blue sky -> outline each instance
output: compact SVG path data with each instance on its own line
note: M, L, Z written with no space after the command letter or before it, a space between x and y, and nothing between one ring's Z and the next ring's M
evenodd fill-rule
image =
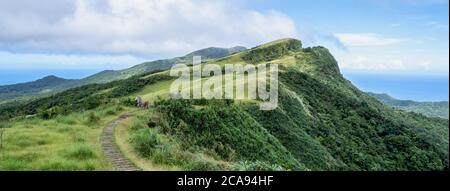
M137 64L143 61L183 55L194 50L211 46L228 47L239 45L250 47L279 38L290 37L301 39L306 46L323 45L330 49L338 61L342 71L357 73L433 74L440 75L448 75L449 52L448 0L341 0L337 1L321 0L310 1L302 0L261 0L231 1L171 0L155 1L133 0L63 0L59 1L47 0L38 1L28 0L0 0L0 70L54 70L58 69L71 70L86 70L121 69Z
M261 4L258 10L275 9L288 14L295 22L300 33L309 45L321 44L331 49L344 71L362 72L401 73L418 74L416 73L448 74L448 52L449 48L448 29L448 1L434 0L425 1L415 0L346 0L334 1L319 0L315 1L293 1L289 3L282 1L271 1L267 4Z

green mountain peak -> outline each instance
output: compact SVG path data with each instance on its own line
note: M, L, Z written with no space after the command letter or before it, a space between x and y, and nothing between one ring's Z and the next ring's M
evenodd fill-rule
M241 46L234 46L236 47L226 48L211 47L195 51L186 55L185 57L200 56L201 56L206 59L212 59L224 57L234 53L246 50L246 48Z
M254 64L262 62L265 62L273 60L280 58L285 55L289 54L289 52L293 52L300 51L302 48L302 44L300 40L292 39L281 39L258 46L244 52L242 58L242 59L246 61Z

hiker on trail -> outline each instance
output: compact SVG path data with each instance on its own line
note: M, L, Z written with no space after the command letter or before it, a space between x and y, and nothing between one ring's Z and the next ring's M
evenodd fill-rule
M150 105L151 104L147 101L144 102L140 96L137 96L135 99L136 102L136 106L140 108L148 109Z
M147 101L143 103L142 107L146 109L150 108L149 107L149 102Z
M135 99L137 108L138 107L142 107L143 102L142 104L142 98L139 96L138 95Z

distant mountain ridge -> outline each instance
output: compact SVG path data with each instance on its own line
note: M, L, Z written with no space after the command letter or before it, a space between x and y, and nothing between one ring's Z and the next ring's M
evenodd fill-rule
M450 118L449 117L449 102L447 101L429 102L420 102L409 100L401 100L394 98L387 94L367 92L367 94L375 98L381 102L389 106L400 109L404 110L423 114L430 117L438 117L446 119Z
M211 59L224 57L238 52L248 49L242 46L234 46L236 47L227 48L223 48L211 47L195 51L186 55L185 57L200 56L201 56L207 59L209 58Z
M65 84L69 84L77 80L64 79L53 75L50 75L40 79L30 82L11 85L0 86L0 99L10 99L21 96L26 95L42 94L56 90L55 89L55 87L61 87L65 85Z
M105 70L85 78L74 80L70 80L61 78L51 75L35 81L10 85L0 86L0 101L2 101L20 98L45 95L66 90L72 88L95 83L105 83L128 78L132 76L159 70L166 70L176 64L192 64L192 56L202 56L203 60L215 59L224 57L248 49L242 46L234 46L236 47L226 48L211 47L195 51L181 57L177 57L170 59L159 60L141 63L130 68L119 70Z

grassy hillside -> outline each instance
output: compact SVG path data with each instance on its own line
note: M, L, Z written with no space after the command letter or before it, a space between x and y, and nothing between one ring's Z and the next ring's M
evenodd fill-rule
M118 114L131 109L118 105L111 107L98 107L97 111L93 110L82 112L75 112L65 115L61 115L48 119L43 119L39 117L29 118L20 118L11 123L2 125L7 127L4 134L3 146L0 150L0 170L103 170L114 170L113 166L105 158L101 150L99 139L103 127Z
M24 83L4 86L0 86L0 101L19 100L26 100L35 97L50 95L59 92L72 88L79 87L85 85L97 83L105 83L117 80L125 79L137 75L160 70L166 70L176 64L192 64L192 56L202 56L202 59L206 60L220 58L226 56L245 50L245 47L237 46L238 47L226 48L220 48L212 47L195 51L184 56L174 58L142 63L127 69L119 70L106 70L85 78L77 80L69 80L60 78L53 76L48 76L33 82Z
M119 132L123 139L118 139L118 143L125 154L142 168L149 170L156 169L221 170L448 170L448 120L428 117L387 107L375 99L355 87L340 74L336 61L325 47L302 48L300 41L293 39L283 39L215 60L210 60L203 64L248 63L252 64L267 63L279 64L279 105L277 109L269 111L259 110L259 100L176 100L168 99L170 83L175 79L169 76L167 71L148 73L109 83L89 85L59 93L53 96L19 104L7 104L0 107L0 115L11 127L6 132L14 130L17 135L26 131L15 127L26 119L16 116L36 115L37 120L51 121L61 116L69 116L79 112L84 113L94 110L100 112L117 105L127 108L132 105L134 97L138 95L155 104L151 109L139 112ZM14 153L14 147L7 152Z
M386 94L380 94L368 92L367 94L375 98L381 102L389 106L400 109L404 110L418 113L431 117L438 117L446 119L450 118L449 117L449 105L448 101L432 102L418 102L410 100L399 100L392 97Z

